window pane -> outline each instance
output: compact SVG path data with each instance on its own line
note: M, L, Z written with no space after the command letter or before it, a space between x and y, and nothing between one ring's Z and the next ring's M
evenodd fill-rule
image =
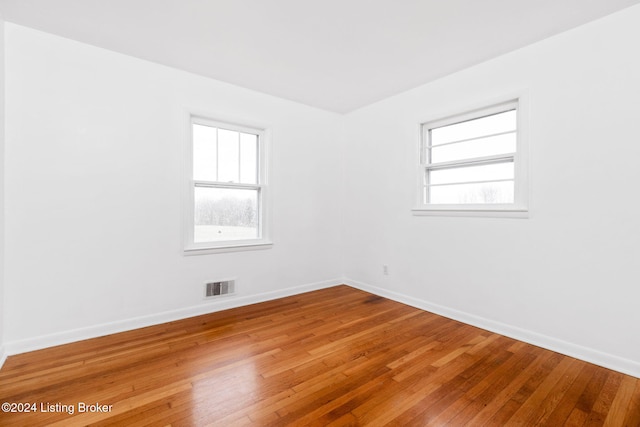
M235 189L200 187L195 187L195 212L194 242L211 242L260 238L258 210L259 189Z
M509 111L459 123L437 128L431 130L431 145L435 145L499 133L516 130L517 122L516 110Z
M258 165L257 158L258 136L253 134L240 133L240 183L257 184L257 175Z
M516 133L502 135L484 138L475 140L436 147L431 148L431 162L435 163L459 160L508 153L512 153L516 151Z
M429 192L430 198L429 203L436 204L483 204L510 203L514 202L514 181L506 181L504 182L466 184L458 184L442 186L430 187Z
M239 183L239 151L240 147L239 142L239 132L222 129L218 129L218 181L223 182L228 182Z
M193 124L192 128L193 136L193 178L197 180L217 181L216 170L216 128L208 126Z
M432 170L428 172L430 184L440 184L457 183L477 181L484 181L508 179L514 179L514 164L511 160L510 162L498 163L464 167L459 167L444 169Z

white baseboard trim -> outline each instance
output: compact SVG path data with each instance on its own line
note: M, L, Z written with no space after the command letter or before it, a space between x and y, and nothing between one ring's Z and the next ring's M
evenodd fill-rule
M455 320L496 333L541 347L559 353L632 376L640 379L640 362L631 360L572 343L500 322L495 321L409 296L349 279L344 279L344 283L352 287L405 304Z
M93 338L183 319L267 301L343 284L343 279L335 279L282 289L275 291L241 297L231 297L195 306L144 316L123 320L41 336L19 340L6 342L1 361L9 355L13 355Z
M5 347L0 345L0 370L4 364L6 360L8 355L6 351L5 352Z

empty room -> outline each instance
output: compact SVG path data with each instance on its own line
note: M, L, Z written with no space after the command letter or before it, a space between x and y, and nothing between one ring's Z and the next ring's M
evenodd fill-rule
M453 0L324 0L0 0L0 425L5 426L378 426L640 426L640 68L640 0Z

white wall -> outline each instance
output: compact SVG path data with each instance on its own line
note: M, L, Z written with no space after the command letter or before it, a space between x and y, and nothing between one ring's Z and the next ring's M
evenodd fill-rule
M7 69L6 208L6 342L11 352L16 352L235 305L336 283L343 273L340 255L340 213L336 207L341 187L340 158L343 117L8 23L6 42ZM183 257L181 227L182 147L185 142L185 115L188 110L213 113L214 118L242 118L269 125L273 134L271 155L272 225L273 249ZM237 298L203 305L203 284L209 280L237 277Z
M5 102L4 89L4 22L0 14L0 368L3 364L6 356L4 345L5 314L4 303L4 209L4 176L5 172L4 153L4 106Z
M640 201L638 197L640 145L640 56L638 52L640 5L447 77L347 115L348 131L345 162L347 167L344 239L346 274L356 285L543 345L640 376ZM487 101L527 88L530 100L531 209L529 219L414 217L410 210L414 204L419 122ZM382 276L382 264L389 264L389 276Z

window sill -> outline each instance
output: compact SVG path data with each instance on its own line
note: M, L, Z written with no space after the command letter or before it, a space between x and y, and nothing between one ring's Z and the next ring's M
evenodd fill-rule
M421 207L412 209L412 214L415 216L436 216L459 217L478 217L501 218L529 218L529 211L525 208L498 208L476 207L463 208L459 207Z
M185 256L200 255L234 252L257 250L270 249L274 244L268 240L263 242L242 243L232 244L228 244L217 246L210 246L202 247L194 246L185 248L183 253Z

